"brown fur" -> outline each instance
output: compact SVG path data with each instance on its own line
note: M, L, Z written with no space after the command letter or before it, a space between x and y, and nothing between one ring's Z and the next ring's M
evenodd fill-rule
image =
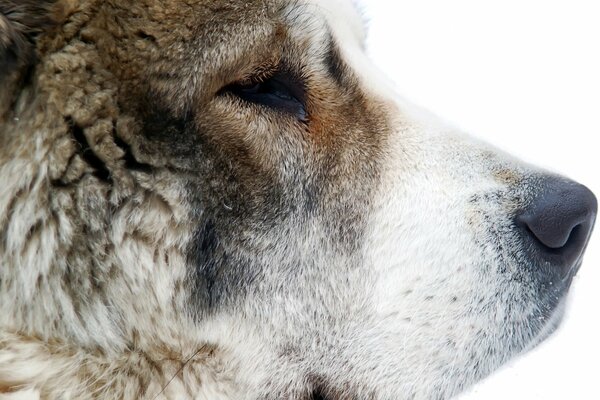
M276 126L248 131L252 113L245 115L213 101L221 88L270 67L307 50L287 36L278 2L130 1L61 0L52 7L2 1L0 62L12 75L5 84L12 88L0 97L0 166L21 158L22 175L4 194L10 199L0 211L0 252L4 268L20 270L17 280L2 279L0 291L15 298L0 338L0 354L13 360L0 359L0 386L5 393L33 385L42 398L55 398L66 390L78 398L155 396L169 383L172 393L192 395L206 381L215 380L226 352L196 341L190 328L203 314L189 307L189 297L200 304L220 302L205 290L203 281L190 280L188 241L198 235L217 235L221 239L213 251L218 255L228 247L247 247L236 232L270 232L281 216L318 214L335 203L330 212L338 216L328 229L339 240L340 252L351 250L362 216L352 211L369 201L370 191L355 182L377 178L376 155L385 136L372 134L387 129L378 104L304 69L313 94L307 106L313 111L309 123L270 121ZM163 301L151 278L130 271L114 253L126 249L152 264L139 266L158 274L161 268L173 275L171 299ZM8 366L26 369L29 355L35 357L41 372L25 376L28 380L12 379ZM278 167L290 154L295 151L296 175L282 175ZM247 38L233 49L222 46L229 38ZM329 202L347 188L352 188L355 196ZM37 271L28 263L43 257L45 270ZM99 325L109 323L101 329L111 332L112 340L98 334ZM44 29L56 16L61 16L56 29ZM28 208L39 210L25 220L23 216ZM29 48L36 41L36 57ZM10 241L14 234L27 239ZM31 64L30 77L22 78Z

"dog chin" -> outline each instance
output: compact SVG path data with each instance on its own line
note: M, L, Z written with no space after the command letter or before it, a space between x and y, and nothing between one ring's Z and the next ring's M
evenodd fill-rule
M568 296L565 292L559 299L556 305L551 312L543 316L537 317L542 324L538 332L529 343L525 346L521 352L522 353L528 352L539 345L557 331L563 320L567 306L568 300Z

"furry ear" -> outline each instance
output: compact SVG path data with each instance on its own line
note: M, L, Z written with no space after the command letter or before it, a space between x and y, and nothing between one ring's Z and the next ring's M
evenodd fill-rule
M32 62L35 54L34 50L35 37L40 33L52 25L52 6L56 0L0 0L0 79L6 75L11 69L20 67L28 64Z

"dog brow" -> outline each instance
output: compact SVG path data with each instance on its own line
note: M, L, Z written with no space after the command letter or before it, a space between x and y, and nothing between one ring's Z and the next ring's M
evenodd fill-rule
M328 72L338 85L342 86L344 82L347 68L341 57L341 55L332 34L330 32L328 35L327 48L325 56L325 64L327 68Z

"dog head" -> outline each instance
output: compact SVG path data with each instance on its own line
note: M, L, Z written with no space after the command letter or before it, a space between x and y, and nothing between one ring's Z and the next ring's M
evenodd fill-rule
M350 4L343 1L126 1L62 0L32 11L37 17L26 30L11 11L12 2L0 2L0 43L10 43L0 55L7 89L0 105L0 323L5 338L33 338L44 343L46 366L65 349L80 354L78 359L124 360L141 353L156 368L138 376L160 376L162 359L186 361L187 374L175 380L187 383L145 382L137 389L150 397L165 385L173 396L189 391L219 398L447 398L547 336L559 322L570 281L577 270L596 215L596 199L585 187L522 163L433 121L395 96L365 56L363 24ZM128 373L113 367L92 390L107 394ZM45 374L19 381L42 390L61 377ZM0 384L10 368L0 363ZM18 359L18 345L13 345L12 360Z

